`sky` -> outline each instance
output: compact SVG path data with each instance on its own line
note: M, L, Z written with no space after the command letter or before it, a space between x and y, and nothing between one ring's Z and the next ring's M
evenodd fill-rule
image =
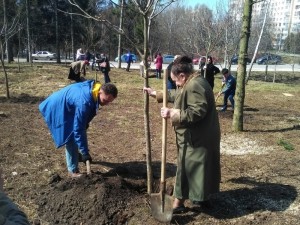
M182 0L183 3L184 1L184 5L188 6L192 6L192 7L196 5L197 4L204 4L208 6L209 8L214 9L216 8L216 4L220 2L220 0ZM225 5L229 4L228 3L228 0L223 0Z

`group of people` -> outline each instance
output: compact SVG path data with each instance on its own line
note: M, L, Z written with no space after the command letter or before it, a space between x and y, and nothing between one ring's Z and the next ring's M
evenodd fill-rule
M99 55L100 54L92 54L87 50L84 55L83 52L81 48L80 47L77 51L76 56L76 61L71 63L70 66L69 74L68 79L76 81L76 82L80 82L85 80L86 72L87 69L90 64L91 59L92 61L92 70L94 70L94 66L95 67L97 71L101 71L103 73L104 77L104 82L107 83L111 82L109 75L110 69L110 65L109 58L103 53Z
M221 72L223 76L222 85L222 89L218 92L217 97L221 96L219 95L224 95L222 108L219 110L222 112L226 111L227 107L228 99L230 100L232 108L234 109L234 99L236 87L236 79L232 76L227 68L222 69L222 71L217 67L213 64L213 58L210 56L207 57L207 62L204 60L199 59L199 67L201 76L205 77L213 90L214 88L214 83L215 75L220 73Z
M221 176L220 157L220 128L218 114L216 108L212 79L208 79L200 73L194 72L192 59L186 56L176 56L174 61L168 69L170 85L168 89L168 101L173 103L173 107L162 107L160 113L160 117L170 119L176 135L177 157L177 168L174 189L173 213L186 212L185 200L191 200L196 207L207 208L212 207L210 200L212 195L219 192ZM57 149L65 145L65 152L66 164L69 175L73 178L78 178L82 176L79 170L79 162L93 161L88 146L87 130L92 119L99 113L99 109L115 100L118 95L118 88L112 83L102 84L92 80L86 80L73 83L52 94L39 104L39 110L49 129L54 142ZM234 101L235 79L226 68L222 72L225 86L219 94L225 94L224 100L229 98L234 108ZM0 191L1 200L0 208L2 213L2 203L16 211L17 218L24 222L14 224L27 224L27 219ZM143 87L144 93L156 98L158 102L162 101L162 93L149 87ZM217 71L213 66L207 65L202 71L206 70L206 76L210 74L209 67ZM226 110L227 105L224 101L223 109ZM207 64L212 63L210 58ZM0 213L0 222L2 218Z

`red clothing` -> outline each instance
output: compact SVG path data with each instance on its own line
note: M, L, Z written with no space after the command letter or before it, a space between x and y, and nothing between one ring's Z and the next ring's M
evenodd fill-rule
M158 55L157 56L155 59L155 62L154 62L156 66L156 70L157 69L161 70L162 68L163 60L162 56Z

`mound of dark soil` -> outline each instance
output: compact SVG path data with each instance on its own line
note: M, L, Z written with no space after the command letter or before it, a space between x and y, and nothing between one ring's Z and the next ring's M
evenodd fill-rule
M136 204L132 201L140 194L136 192L140 189L139 185L130 183L124 179L118 176L108 177L98 173L89 176L85 175L77 179L71 179L62 180L58 177L52 180L53 183L42 191L37 202L39 215L43 221L52 224L66 224L70 225L75 224L95 224L99 225L110 224L124 224L134 215L130 208L131 203Z

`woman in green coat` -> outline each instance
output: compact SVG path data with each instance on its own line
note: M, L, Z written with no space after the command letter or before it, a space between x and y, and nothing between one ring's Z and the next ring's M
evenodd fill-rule
M174 102L173 108L161 108L161 116L164 118L170 118L175 131L178 151L176 180L174 190L174 194L173 213L177 213L185 210L184 202L188 199L197 205L203 207L207 206L211 195L219 192L221 175L220 166L220 129L213 91L206 79L194 73L192 59L186 56L180 56L174 62L171 72L171 77L179 88L176 90L169 91L169 102ZM151 96L156 97L159 102L162 98L162 94L150 88L144 88L144 91Z

